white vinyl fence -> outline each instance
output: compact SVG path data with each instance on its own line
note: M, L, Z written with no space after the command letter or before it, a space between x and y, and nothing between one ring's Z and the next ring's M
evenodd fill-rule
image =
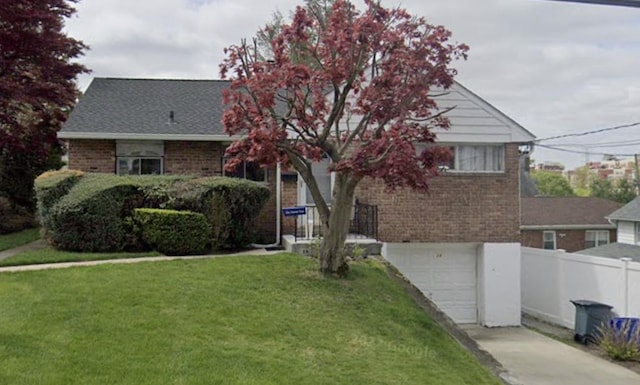
M613 312L618 316L640 317L640 263L622 260L523 247L521 255L522 310L526 313L555 324L573 328L575 313L574 307L570 300L583 299L597 301L614 306Z

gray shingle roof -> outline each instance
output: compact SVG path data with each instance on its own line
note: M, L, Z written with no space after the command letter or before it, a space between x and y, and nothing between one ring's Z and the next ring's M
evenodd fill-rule
M593 197L525 197L521 199L522 205L522 226L530 226L587 225L601 225L605 228L611 225L605 217L615 210L619 209L622 205L619 203L604 199Z
M604 245L579 251L575 253L601 257L617 259L625 257L631 258L633 261L640 262L640 245L627 244L621 243L613 243Z
M640 197L635 198L635 199L616 211L612 213L607 217L612 220L619 220L640 221Z
M106 78L94 78L61 130L61 137L71 137L75 134L84 133L162 135L224 135L221 122L223 110L222 91L229 86L229 81L213 80L181 80ZM174 112L174 124L169 123L170 110Z

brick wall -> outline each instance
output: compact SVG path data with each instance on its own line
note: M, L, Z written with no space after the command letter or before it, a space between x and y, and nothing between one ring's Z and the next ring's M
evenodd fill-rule
M283 177L282 188L282 207L290 207L297 206L298 202L298 193L297 174L291 174L293 175ZM296 221L295 217L284 217L283 215L282 219L282 230L283 234L294 234Z
M357 189L356 196L364 203L378 205L379 215L378 225L380 240L389 242L520 242L519 167L518 144L508 144L506 148L505 173L448 173L432 179L429 193L421 193L408 189L400 189L393 193L386 192L381 182L368 179L363 180Z
M184 141L165 141L165 153L164 168L166 174L173 174L211 176L222 176L222 163L223 147L220 142Z
M573 252L585 249L586 235L586 230L556 230L556 248L565 250L568 252ZM522 230L521 235L521 240L522 246L537 248L543 248L543 230ZM604 229L609 231L609 242L611 243L616 241L616 230Z
M116 167L116 162L115 141L111 140L70 140L68 143L68 155L69 159L68 166L71 169L81 170L86 172L107 173L115 173Z

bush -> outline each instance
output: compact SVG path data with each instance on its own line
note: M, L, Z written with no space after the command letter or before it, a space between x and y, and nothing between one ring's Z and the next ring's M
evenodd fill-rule
M210 228L206 218L203 214L186 211L181 211L158 209L134 209L134 220L142 236L142 240L153 249L167 255L195 255L205 253L209 247L209 240Z
M130 219L133 209L141 206L143 202L143 195L137 183L131 178L121 177L114 175L85 175L70 189L69 193L53 206L45 222L50 243L61 250L92 252L112 252L135 249L138 244L138 240L132 230L132 224Z
M255 220L269 197L270 192L267 186L255 182L234 178L212 177L197 179L175 184L171 193L175 198L171 205L172 209L194 211L205 215L211 227L211 240L213 248L218 249L222 248L231 249L243 247L248 245L254 240Z
M21 231L25 229L36 227L37 223L32 212L25 208L10 202L8 198L0 197L0 234L7 234Z
M54 171L46 172L37 177L35 181L35 189L37 201L37 218L45 230L50 227L48 222L49 214L52 208L63 196L67 194L80 178L84 175L82 171L74 170L64 170L62 171Z
M612 323L603 325L598 328L598 336L597 341L606 354L611 358L615 360L625 361L636 360L640 359L640 325L635 325L629 320L623 320L619 326Z

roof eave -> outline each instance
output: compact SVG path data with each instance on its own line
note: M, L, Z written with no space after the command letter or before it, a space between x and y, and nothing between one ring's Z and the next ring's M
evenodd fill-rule
M189 141L218 141L225 142L234 141L243 138L243 136L222 134L148 134L126 133L107 133L85 132L68 132L62 131L57 134L59 139L82 139L105 140L148 140Z

